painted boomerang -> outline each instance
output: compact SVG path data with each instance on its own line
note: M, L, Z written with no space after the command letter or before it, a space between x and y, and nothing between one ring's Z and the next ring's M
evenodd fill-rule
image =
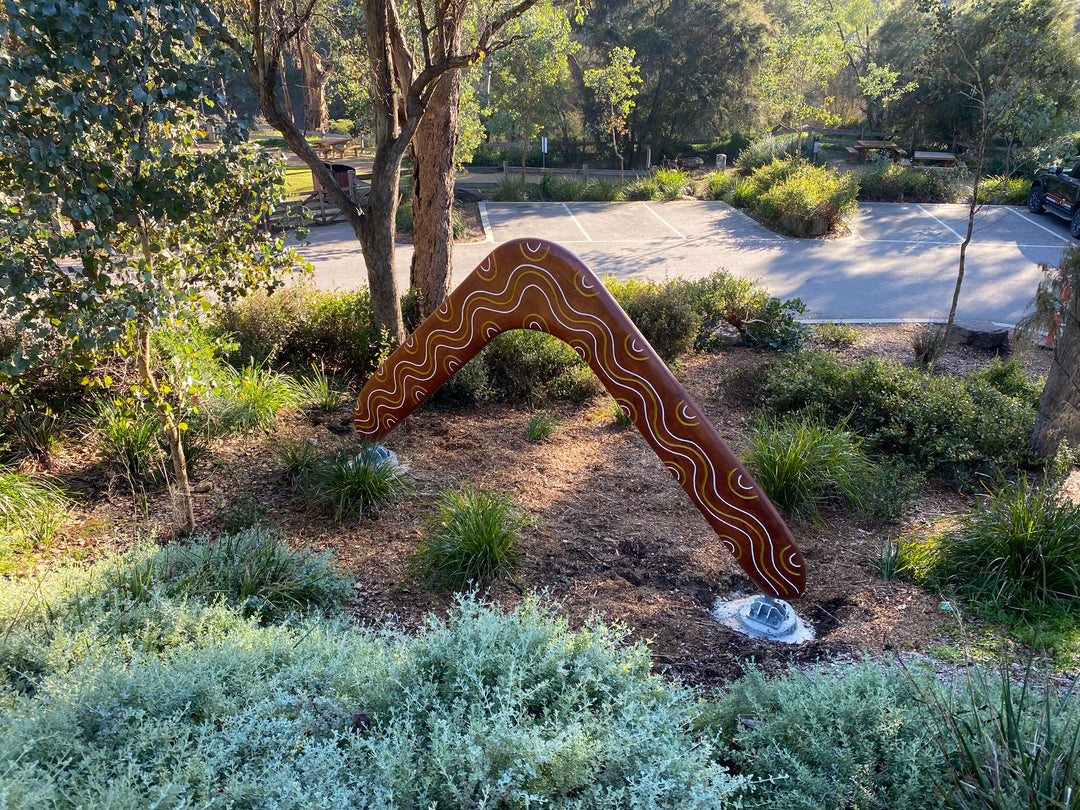
M806 587L802 554L777 511L604 286L576 255L558 245L540 240L517 240L498 246L419 328L381 364L359 395L353 421L359 436L375 441L383 437L502 331L524 328L544 331L568 343L588 364L754 582L767 594L784 598L801 595Z

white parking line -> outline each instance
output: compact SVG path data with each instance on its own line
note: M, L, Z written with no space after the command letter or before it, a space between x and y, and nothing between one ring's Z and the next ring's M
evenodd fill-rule
M1052 230L1046 227L1035 220L1010 207L1008 210L1015 215L1052 235L1061 241L1066 243L1070 240Z
M592 239L580 223L567 204L563 201L562 206L571 219L585 237L586 241L590 242L594 241Z
M679 231L662 217L648 205L643 203L644 208L651 213L680 238L686 240L687 237Z
M931 213L921 205L917 204L915 207L924 212L924 213L949 231L960 240L963 241L964 237L940 219Z

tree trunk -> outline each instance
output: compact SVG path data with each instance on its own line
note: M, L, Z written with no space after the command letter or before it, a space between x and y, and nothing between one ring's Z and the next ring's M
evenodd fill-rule
M458 137L458 116L463 77L461 71L454 71L440 78L429 96L428 108L412 140L413 186L412 198L414 223L413 236L414 249L410 278L411 287L419 293L422 316L427 317L439 307L450 291L453 249L453 232L452 219L455 171L454 158Z
M374 322L387 331L395 345L402 343L405 337L401 314L400 301L395 269L395 223L399 192L399 174L402 156L378 145L376 152L367 204L364 209L363 226L359 235L368 270Z
M966 252L972 238L975 215L981 206L978 201L978 194L982 175L983 157L985 153L986 138L984 134L983 141L980 145L977 163L973 180L972 196L969 206L966 231L960 249L957 277L951 302L950 309L942 337L941 344L942 350L947 345L955 319L959 297L965 273Z
M283 52L279 64L280 81L283 99L283 111L290 124L295 125L295 118L286 78L286 66Z
M330 125L330 121L324 86L333 71L324 62L311 41L310 27L305 25L301 30L297 38L303 86L305 121L305 130L311 132L328 132Z
M186 461L181 440L181 429L175 414L171 409L161 406L160 391L151 371L150 346L150 332L146 329L140 329L138 333L138 365L141 377L147 389L153 393L164 422L181 510L178 532L182 535L188 535L194 530L195 524L192 493L186 467Z
M1052 366L1042 393L1033 429L1030 448L1035 453L1046 458L1053 456L1062 440L1066 440L1073 449L1080 448L1080 307L1071 306L1055 346Z

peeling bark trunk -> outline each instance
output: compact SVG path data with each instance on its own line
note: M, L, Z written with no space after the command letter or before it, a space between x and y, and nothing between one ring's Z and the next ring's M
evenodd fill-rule
M1070 306L1070 311L1055 346L1053 361L1040 401L1033 429L1030 447L1034 453L1047 458L1053 456L1062 440L1066 440L1073 449L1080 448L1080 316L1080 307Z
M458 116L463 76L460 71L453 71L440 79L429 96L428 108L413 138L412 146L413 178L414 250L409 283L418 292L423 316L428 316L439 307L450 291L454 240L452 221L455 173L454 158L458 137Z
M310 28L306 26L300 30L297 41L303 85L305 124L305 130L311 132L328 132L330 125L330 120L325 91L326 82L333 73L333 68L325 63L311 41Z

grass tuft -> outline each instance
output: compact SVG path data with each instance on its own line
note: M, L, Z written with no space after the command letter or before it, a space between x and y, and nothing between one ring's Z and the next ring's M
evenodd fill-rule
M341 521L386 508L410 490L402 469L384 456L377 445L364 445L358 455L351 455L345 451L322 451L313 443L300 441L284 444L278 454L285 472L290 476L301 499L317 509L331 512L337 521Z
M526 440L534 442L539 442L548 439L553 433L557 427L558 423L557 418L547 411L541 411L532 415L529 419L526 426Z
M446 587L459 590L483 584L501 574L512 572L520 562L521 552L518 533L525 523L519 507L508 494L477 489L469 484L461 490L443 493L426 532L415 553L413 567L416 574L437 587Z

